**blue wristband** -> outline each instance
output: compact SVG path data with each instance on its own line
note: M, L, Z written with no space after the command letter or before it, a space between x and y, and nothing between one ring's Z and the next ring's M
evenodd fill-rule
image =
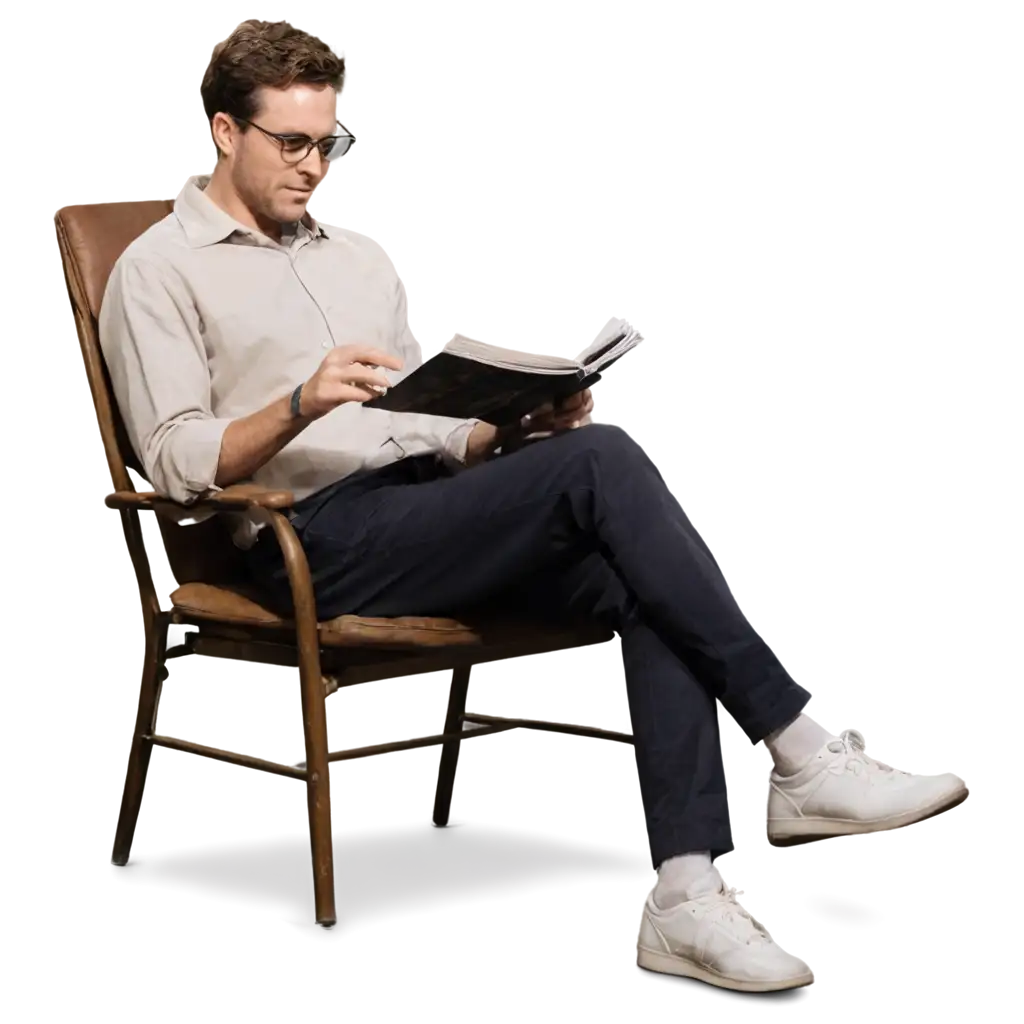
M304 385L301 384L296 387L291 396L290 406L291 412L293 418L301 418L300 404L301 392Z

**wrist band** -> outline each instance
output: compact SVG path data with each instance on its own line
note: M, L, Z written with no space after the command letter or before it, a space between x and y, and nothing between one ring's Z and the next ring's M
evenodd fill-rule
M293 418L300 418L301 416L300 406L301 392L304 385L302 383L296 387L291 396L290 405L291 413Z

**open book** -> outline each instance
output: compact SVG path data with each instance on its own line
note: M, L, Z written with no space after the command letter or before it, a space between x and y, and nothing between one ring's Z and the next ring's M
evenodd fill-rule
M599 379L601 372L644 339L625 321L612 317L589 346L573 359L525 353L486 344L457 334L442 351L425 362L383 395L363 403L365 407L401 412L416 412L464 419L477 418L498 426L510 424L549 401L556 401L589 387Z

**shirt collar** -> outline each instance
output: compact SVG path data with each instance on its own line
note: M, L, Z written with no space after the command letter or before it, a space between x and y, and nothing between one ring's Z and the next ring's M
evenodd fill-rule
M189 244L195 248L223 241L236 232L240 232L258 242L266 237L236 220L203 193L212 176L205 174L191 176L184 185L175 201L174 212L182 226ZM303 219L296 223L300 235L308 234L311 238L328 237L324 230L307 211Z

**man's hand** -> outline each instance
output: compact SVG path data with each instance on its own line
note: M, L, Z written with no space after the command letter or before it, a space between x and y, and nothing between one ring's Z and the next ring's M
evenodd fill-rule
M299 399L299 419L291 412L291 395L282 396L256 412L233 420L227 425L222 438L215 479L216 486L224 487L249 478L312 422L345 402L362 402L377 396L378 390L390 387L390 382L376 367L400 370L404 362L398 357L365 345L351 345L336 348L329 352L313 375L303 384Z
M500 429L486 422L478 422L473 428L468 438L465 459L467 466L473 466L485 460L517 433L522 436L537 433L551 433L579 426L592 410L594 405L590 389L586 389L558 403L547 403L521 419L520 424Z
M363 402L374 398L391 386L387 378L376 369L382 367L399 370L404 366L401 359L378 349L361 345L349 345L334 348L326 356L317 370L302 388L299 405L301 415L306 418L317 419L341 404L348 402Z
M555 432L579 426L581 421L590 414L594 406L591 390L589 388L568 397L562 402L545 404L524 418L522 426L525 434Z

